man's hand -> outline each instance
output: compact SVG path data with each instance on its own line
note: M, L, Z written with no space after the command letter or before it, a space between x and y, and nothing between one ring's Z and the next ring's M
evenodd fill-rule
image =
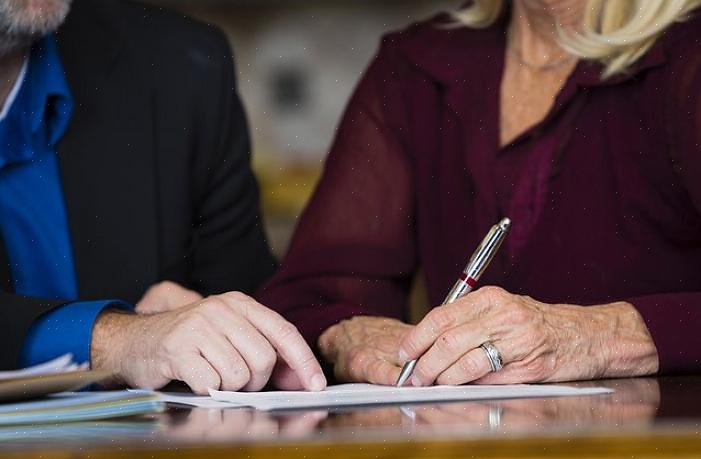
M192 290L190 290L174 282L168 281L164 281L150 287L135 307L136 312L140 314L152 314L171 311L179 308L199 301L203 299L202 295Z
M185 381L197 394L207 394L207 389L256 391L264 387L275 368L286 375L283 389L293 390L304 389L316 391L324 389L326 380L314 355L293 325L274 312L242 293L228 293L208 298L173 311L150 315L126 314L109 310L100 315L94 327L91 346L91 360L94 368L113 371L119 382L136 387L159 388L174 380Z
M343 321L327 329L319 339L319 347L325 359L334 364L334 374L340 381L351 381L368 382L387 385L395 385L400 372L402 363L398 361L397 355L401 339L411 327L395 319L376 317L359 316Z

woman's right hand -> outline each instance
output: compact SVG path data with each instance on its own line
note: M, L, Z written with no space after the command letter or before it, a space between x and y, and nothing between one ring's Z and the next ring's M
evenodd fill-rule
M401 370L403 363L398 361L398 351L401 339L412 326L392 318L362 316L357 316L327 328L318 341L319 348L325 360L334 364L334 374L339 381L352 382L366 382L387 385L395 385Z

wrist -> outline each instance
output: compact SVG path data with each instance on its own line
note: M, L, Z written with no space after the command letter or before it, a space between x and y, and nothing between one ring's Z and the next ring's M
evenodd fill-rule
M659 368L659 363L656 346L642 317L632 304L625 302L616 302L594 307L605 325L606 331L598 340L594 337L594 341L598 341L602 351L601 373L603 377L628 377L648 375L656 373Z
M108 386L124 385L124 379L122 373L122 364L127 347L132 340L129 335L132 322L139 319L136 315L113 309L107 309L99 315L93 327L90 348L90 360L92 369L106 370L112 372L113 377L101 384Z

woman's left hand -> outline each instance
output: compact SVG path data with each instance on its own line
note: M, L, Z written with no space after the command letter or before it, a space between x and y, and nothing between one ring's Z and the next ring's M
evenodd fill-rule
M526 296L515 295L497 287L483 287L451 304L435 308L403 338L399 357L401 361L419 358L411 379L412 385L450 384L454 385L472 382L487 384L499 384L592 379L606 377L635 376L655 373L658 368L657 351L643 319L630 303L620 302L597 306L581 306L562 304L545 304ZM500 371L492 372L486 353L479 345L489 341L500 352L504 366Z

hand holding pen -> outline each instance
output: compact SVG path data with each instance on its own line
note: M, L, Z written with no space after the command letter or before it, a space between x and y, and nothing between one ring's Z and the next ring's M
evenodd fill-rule
M471 291L475 286L501 245L510 228L511 222L509 218L503 218L499 223L493 226L471 257L465 269L446 297L442 305L450 304ZM502 366L502 359L500 353L490 342L486 341L480 345L489 360L492 371L499 371ZM397 382L397 387L403 386L410 377L419 359L413 359L405 362Z

